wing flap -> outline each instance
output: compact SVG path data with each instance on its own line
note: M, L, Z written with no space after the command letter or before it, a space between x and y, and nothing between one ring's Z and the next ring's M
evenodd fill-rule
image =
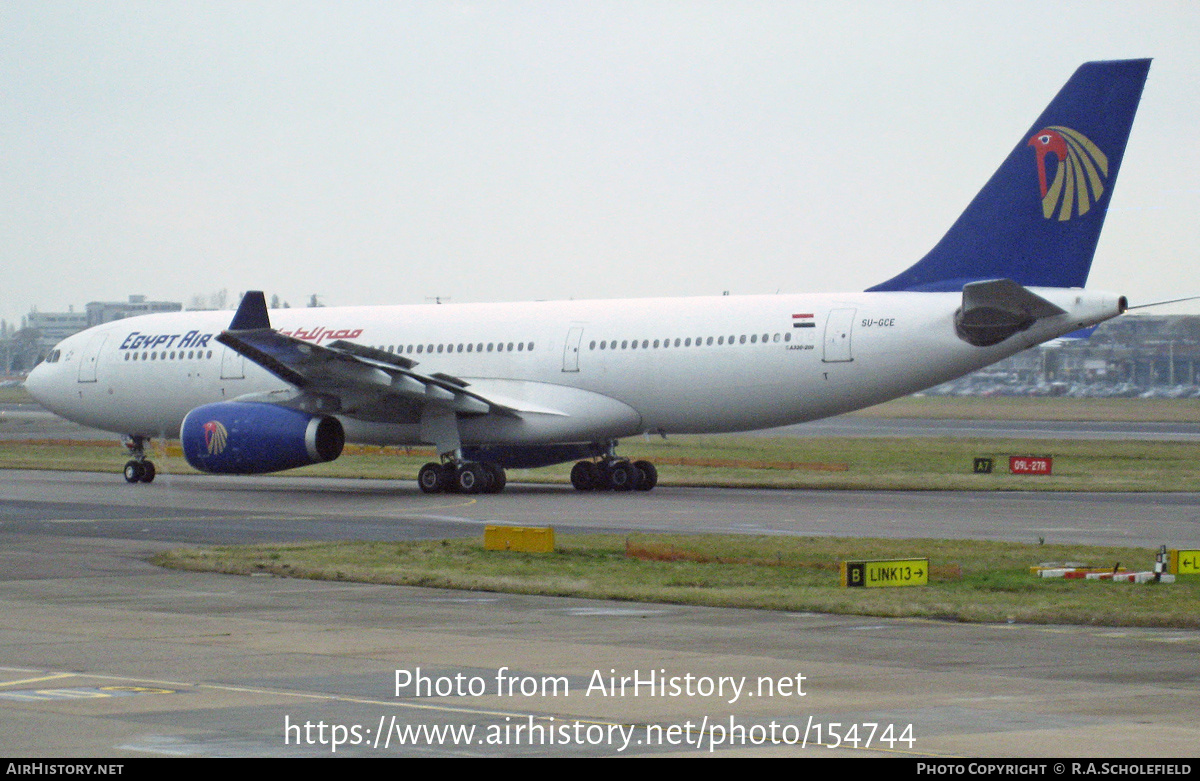
M256 328L245 330L226 330L215 339L297 388L323 398L336 397L342 402L342 410L353 415L353 409L364 397L376 401L381 396L393 396L422 405L435 405L460 414L473 415L496 414L519 417L518 410L467 389L465 382L444 374L425 375L412 370L416 362L377 349L342 341L333 342L326 346L315 345L280 333L270 328Z

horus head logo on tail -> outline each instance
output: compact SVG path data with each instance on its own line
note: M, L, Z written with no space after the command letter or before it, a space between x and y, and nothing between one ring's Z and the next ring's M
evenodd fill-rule
M226 447L228 435L227 429L218 421L213 420L208 422L203 425L203 429L206 448L209 455L220 455Z
M1048 126L1034 134L1026 144L1035 150L1044 218L1062 221L1086 214L1104 193L1108 169L1108 157L1089 139L1077 131L1061 126ZM1050 153L1056 158L1056 169L1053 182L1048 184L1047 168Z

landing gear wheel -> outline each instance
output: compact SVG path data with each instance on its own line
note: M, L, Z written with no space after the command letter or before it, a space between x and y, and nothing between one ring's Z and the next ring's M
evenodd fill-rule
M447 482L444 469L441 464L435 463L427 463L420 470L418 476L418 483L421 490L425 493L439 493L445 490Z
M132 460L127 462L124 468L124 477L128 483L137 483L143 481L145 473L143 463L135 460Z
M639 478L639 471L629 461L616 461L608 465L607 472L607 484L613 491L629 491L633 489Z
M632 463L638 474L638 478L634 486L635 490L644 491L650 491L656 486L658 479L657 471L655 467L650 461L640 460Z
M507 480L505 470L497 464L490 462L484 462L482 466L485 472L486 478L485 485L483 489L483 493L494 494L498 494L505 488Z
M600 479L600 474L595 463L587 461L578 461L571 470L570 478L572 484L576 490L585 491L592 490L599 487Z
M141 482L146 483L152 483L156 475L156 469L152 461L146 461L142 462L143 473L140 479Z
M475 494L483 491L487 482L487 478L484 468L477 462L467 462L458 466L454 474L455 486L459 492L466 494Z

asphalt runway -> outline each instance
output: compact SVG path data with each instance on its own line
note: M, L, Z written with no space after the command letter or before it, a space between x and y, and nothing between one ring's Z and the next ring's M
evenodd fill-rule
M649 493L579 493L568 486L512 483L498 496L425 495L411 481L357 480L269 476L160 475L152 485L128 485L118 474L7 470L0 491L0 529L8 532L200 543L350 539L412 539L479 534L484 524L537 525L576 530L639 531L978 539L1107 545L1200 547L1200 493L1131 493L812 491L660 487Z
M982 538L1146 545L1200 545L1200 496L1193 494L1047 494L752 491L662 487L649 494L578 494L567 487L517 485L497 497L425 496L411 482L260 477L162 476L151 485L127 485L118 474L10 471L0 473L0 704L7 729L0 731L0 752L9 756L610 756L643 755L952 757L1195 756L1200 752L1200 715L1190 706L1200 691L1200 632L1176 630L969 624L640 604L164 571L145 562L154 551L179 544L318 539L392 539L478 534L486 522L554 524L558 528Z

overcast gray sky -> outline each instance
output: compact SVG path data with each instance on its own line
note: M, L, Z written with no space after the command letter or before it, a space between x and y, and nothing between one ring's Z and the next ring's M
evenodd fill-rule
M0 316L16 322L33 306L48 312L134 294L186 302L195 294L262 288L300 306L314 292L328 305L422 303L431 295L473 301L861 290L909 266L933 245L1078 65L1089 59L1155 57L1088 286L1127 294L1136 303L1200 292L1200 2L595 2L60 2L8 0L0 8L0 245L3 259Z

